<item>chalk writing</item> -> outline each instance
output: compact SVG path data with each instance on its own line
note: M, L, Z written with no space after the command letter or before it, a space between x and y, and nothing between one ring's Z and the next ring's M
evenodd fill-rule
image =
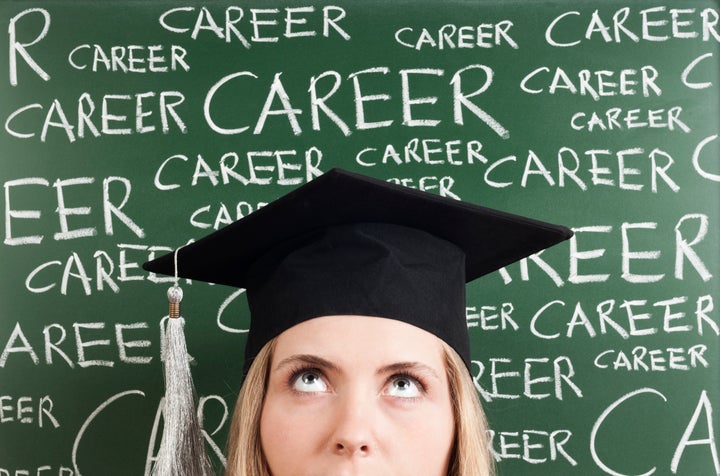
M213 186L240 183L244 185L296 185L309 181L322 174L320 167L323 156L322 151L314 146L303 151L293 150L278 150L248 151L243 154L228 151L217 160L218 167L214 169L200 153L191 159L183 154L172 155L164 160L155 172L154 185L159 190L171 190L180 188L182 184L165 180L164 176L171 171L186 170L192 187L202 184L209 184ZM194 166L185 166L182 162L194 164ZM241 166L241 155L244 159Z
M172 45L168 48L162 45L141 46L143 45L113 46L108 49L98 44L83 44L72 49L68 55L68 63L77 70L88 70L93 72L106 71L129 73L144 73L149 72L154 73L180 70L189 71L190 67L186 59L187 49L177 45ZM166 56L165 50L169 50L169 60Z
M572 437L572 431L563 429L548 431L528 429L520 431L500 431L490 430L493 458L498 462L508 459L517 459L530 464L540 464L550 461L563 460L572 466L578 466L577 462L565 447Z
M473 367L479 368L473 378L477 391L485 401L491 402L495 399L517 399L522 396L526 398L540 400L553 397L558 400L562 400L569 395L579 398L583 398L583 392L573 380L575 373L575 368L571 359L566 356L558 356L551 361L549 357L535 358L525 358L521 364L515 363L512 359L503 357L490 357L487 362L472 360ZM482 378L486 383L489 378L489 385L481 383Z
M48 395L44 395L38 399L30 396L15 397L8 395L2 395L0 398L0 424L17 423L25 425L36 425L40 428L59 428L60 424L53 414L53 410L54 404L52 398Z
M624 339L632 337L652 335L662 332L666 334L681 333L695 333L701 337L706 334L720 336L720 328L717 318L713 318L714 300L710 294L696 297L693 302L688 303L688 297L683 296L652 302L645 299L628 299L621 302L616 299L609 299L598 302L595 306L578 302L569 304L562 300L553 300L543 305L535 312L530 321L530 331L537 337L543 339L557 339L563 336L570 339L579 332L590 337L612 333ZM566 332L559 332L562 325L566 327Z
M42 335L31 336L29 340L19 321L17 322L9 336L2 336L2 353L0 353L0 368L4 368L20 359L30 360L35 365L44 364L49 366L62 363L71 368L114 367L116 363L139 365L151 364L153 357L135 349L147 349L152 345L149 339L136 338L149 327L147 323L139 322L130 324L114 323L114 332L109 329L105 322L80 322L67 326L57 323L48 324L42 331ZM70 332L75 337L73 342L67 337ZM39 355L43 356L42 362Z
M159 23L167 31L178 34L188 34L194 41L200 37L216 37L228 43L238 41L246 48L250 48L252 43L277 43L281 38L288 39L320 35L324 37L339 37L346 41L352 39L341 23L348 13L341 7L329 5L317 10L314 6L286 7L282 9L274 8L251 8L246 10L238 6L229 6L224 10L221 23L216 20L218 13L213 14L207 7L180 7L169 9L160 15ZM238 28L238 24L249 29L251 34L244 33ZM310 22L319 22L321 26L312 26Z
M584 15L577 11L566 11L551 21L545 32L545 38L548 44L557 47L571 47L580 45L585 41L599 40L606 43L637 42L641 41L656 42L663 42L675 39L691 40L698 39L703 42L715 41L720 42L718 23L720 16L717 9L707 8L700 10L694 8L686 9L668 8L664 5L640 10L629 7L623 7L610 14L601 14L597 9L590 15ZM587 26L584 32L584 39L562 40L556 39L556 31L566 31L568 22ZM630 16L639 16L641 23L640 29L633 31L626 23Z
M496 23L482 23L474 26L449 24L444 25L435 31L425 27L421 28L403 27L396 31L394 37L396 42L403 46L420 50L427 48L448 49L455 49L490 48L505 45L515 49L520 48L509 32L514 25L511 20L502 20Z
M247 123L247 119L236 120L233 124L219 124L213 112L214 98L221 90L226 98L233 93L240 96L229 98L240 106L245 103L243 96L263 95L266 99L260 111L251 111L251 117L257 117L251 134L258 135L263 133L269 118L276 116L284 117L288 128L296 136L304 133L300 120L304 112L290 96L285 85L287 76L276 72L268 87L261 86L268 83L268 79L260 77L251 71L239 71L223 77L210 88L205 97L203 109L206 123L213 132L222 135L238 135L249 131L252 125ZM452 122L460 126L466 125L466 111L477 118L499 136L507 139L511 133L500 122L478 105L475 98L487 92L493 83L494 69L482 64L470 64L454 71L449 81L445 79L443 87L451 93L441 97L451 98ZM390 101L392 97L389 93L367 94L364 89L370 83L384 84L386 89L397 80L395 74L391 74L390 68L382 66L352 72L347 77L352 86L355 115L354 130L361 131L391 127L397 120L391 117L369 119L371 105ZM446 72L440 69L400 69L396 75L400 76L402 125L408 127L432 127L442 122L442 118L428 117L418 120L413 118L413 105L435 105L441 96L419 97L412 92L410 74L443 78ZM314 77L310 79L308 88L313 130L322 130L321 124L318 118L320 110L347 136L352 133L352 129L336 110L331 109L326 102L340 89L343 80L335 71L324 71L317 78L332 76L336 81L330 92L320 96L317 90L318 81ZM280 108L273 109L275 102L280 102ZM306 97L299 100L305 104ZM261 85L257 91L257 80ZM294 83L299 78L291 78Z

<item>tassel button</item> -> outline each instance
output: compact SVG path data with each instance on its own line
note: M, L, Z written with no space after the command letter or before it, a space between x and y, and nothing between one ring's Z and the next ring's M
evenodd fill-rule
M176 285L168 289L167 295L169 302L169 318L176 318L180 317L180 303L183 297L183 292L181 288Z

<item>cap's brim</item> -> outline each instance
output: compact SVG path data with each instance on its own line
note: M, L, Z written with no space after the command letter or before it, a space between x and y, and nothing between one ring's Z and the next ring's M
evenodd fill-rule
M466 253L466 281L473 280L571 237L573 232L568 228L424 192L338 169L333 169L249 215L181 249L178 255L178 277L246 288L246 272L256 259L275 247L302 234L330 226L363 222L390 223L419 229L456 244ZM167 275L175 274L173 252L144 264L144 270Z

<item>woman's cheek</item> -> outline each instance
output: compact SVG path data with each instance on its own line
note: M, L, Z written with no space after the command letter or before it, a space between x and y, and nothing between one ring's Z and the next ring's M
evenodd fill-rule
M412 402L388 402L388 410L386 414L389 421L393 422L392 434L397 438L406 438L411 446L426 451L442 453L441 449L451 447L454 440L454 419L450 402L436 402L424 399Z
M281 396L267 398L261 416L261 439L264 448L286 448L300 446L304 446L305 442L309 442L322 427L323 416L327 402L326 396L316 395L296 395L288 393Z

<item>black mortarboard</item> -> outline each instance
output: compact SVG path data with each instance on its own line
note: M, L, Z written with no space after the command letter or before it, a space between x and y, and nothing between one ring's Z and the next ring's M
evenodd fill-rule
M251 313L251 322L246 351L248 363L268 341L290 327L312 318L330 315L360 315L384 317L403 321L433 333L455 349L469 366L470 356L465 310L465 283L569 238L573 233L567 228L427 193L341 170L333 169L251 214L183 248L177 255L178 275L185 278L245 288ZM144 264L145 270L171 275L175 272L173 253Z

